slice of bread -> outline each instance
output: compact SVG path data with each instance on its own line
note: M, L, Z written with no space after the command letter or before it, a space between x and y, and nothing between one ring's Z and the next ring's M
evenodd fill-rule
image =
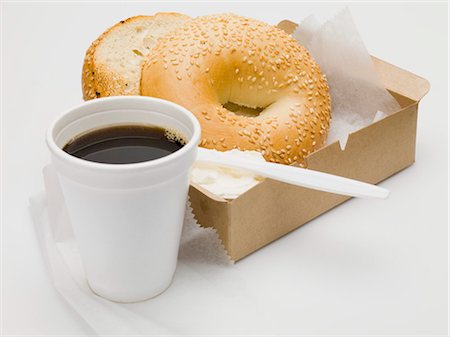
M158 13L153 16L135 16L122 21L110 28L94 41L87 51L84 62L82 76L82 84L83 96L85 100L107 96L140 95L141 64L158 39L170 31L182 25L191 18L183 14L173 13Z

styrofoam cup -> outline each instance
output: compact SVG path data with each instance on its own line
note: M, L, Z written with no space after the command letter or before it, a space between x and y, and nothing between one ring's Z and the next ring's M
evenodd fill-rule
M189 171L196 158L201 127L193 114L176 104L160 99L136 96L125 96L96 99L82 104L64 113L51 124L47 134L47 144L51 153L52 163L56 169L70 219L90 287L96 294L111 300L121 302L136 302L156 296L169 287L175 271L189 183ZM70 155L62 150L66 143L83 132L108 126L121 124L149 124L176 130L187 138L187 142L181 149L164 157L151 161L129 164L107 164L87 161Z

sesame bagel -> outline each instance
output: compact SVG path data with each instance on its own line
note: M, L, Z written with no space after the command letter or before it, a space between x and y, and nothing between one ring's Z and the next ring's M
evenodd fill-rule
M330 98L326 79L308 51L282 30L259 21L231 14L198 17L166 35L155 44L143 65L141 80L141 94L165 99L178 103L193 112L200 122L202 129L201 147L224 151L234 149L261 151L266 160L279 163L304 165L305 156L324 145L328 131L330 119Z

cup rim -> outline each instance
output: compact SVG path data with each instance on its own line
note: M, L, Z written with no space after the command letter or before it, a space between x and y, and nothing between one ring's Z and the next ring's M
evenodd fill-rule
M200 124L194 114L185 108L173 102L158 98L143 96L113 96L109 97L97 98L89 101L88 100L66 110L60 114L51 122L46 134L46 142L50 152L60 160L69 164L90 169L102 170L115 172L129 170L140 170L162 166L181 157L190 152L192 148L197 147L200 140L201 128ZM88 106L102 105L113 101L138 101L150 103L149 106L153 103L163 104L184 114L192 123L194 127L192 136L184 146L175 152L171 153L166 156L156 159L137 163L117 164L102 163L89 161L70 155L57 146L53 137L53 132L58 122L67 115L78 109Z

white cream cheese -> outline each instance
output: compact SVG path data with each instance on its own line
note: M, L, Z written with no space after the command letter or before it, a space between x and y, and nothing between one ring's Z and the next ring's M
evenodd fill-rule
M239 170L198 162L196 162L191 172L191 182L200 186L220 197L227 199L234 199L245 192L250 189L264 179L248 171ZM232 150L227 152L237 159L244 158L258 162L263 162L265 161L261 153L256 151L248 151Z

